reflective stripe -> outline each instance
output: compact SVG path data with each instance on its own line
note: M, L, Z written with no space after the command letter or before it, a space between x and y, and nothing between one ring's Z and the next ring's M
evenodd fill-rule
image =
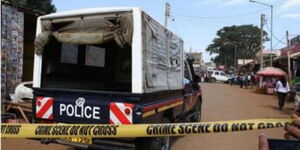
M111 110L110 112L110 123L113 124L122 124L114 114Z
M52 104L51 106L47 111L42 117L43 118L45 118L50 119L50 118L53 113L52 112L53 108ZM52 119L53 119L53 118L52 117Z
M49 97L37 97L36 100L36 116L37 118L46 119L53 119L53 98Z
M36 103L41 103L40 104L40 106L39 106L36 104L36 112L39 112L43 105L45 105L46 102L50 99L52 98L48 97L37 97L36 99Z
M129 103L123 103L115 102L111 102L110 105L110 124L131 124L134 122L132 121L133 115L133 110L132 110L134 105ZM130 110L129 114L127 114L125 113L125 109L129 109Z
M183 104L183 98L176 98L178 99L174 99L162 102L157 104L152 104L154 105L147 106L143 108L143 113L142 117L144 118L155 114L162 111L178 106Z

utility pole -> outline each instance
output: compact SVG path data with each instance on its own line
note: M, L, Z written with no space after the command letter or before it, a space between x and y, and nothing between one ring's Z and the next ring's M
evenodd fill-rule
M225 52L225 64L224 62L225 69L227 65L226 66L227 62L227 56Z
M270 63L270 67L274 66L273 65L273 5L270 5L271 9L271 33L270 46L271 50Z
M287 46L288 48L290 46L289 33L287 30L286 33Z
M288 67L288 80L290 84L291 76L291 69L290 71L291 66L290 55L290 51L287 51Z
M291 76L291 68L290 70L291 67L290 54L289 50L287 53L287 57L288 61L287 59L288 63L288 80L290 84ZM287 48L289 48L290 44L289 38L289 34L287 30L286 32L286 36L287 44Z
M261 14L261 25L260 40L260 69L264 68L263 67L263 48L264 50L263 44L264 30L263 30L265 18L265 15L263 14ZM261 75L260 77L260 82L259 86L261 87L262 85L262 81L263 79Z
M238 71L237 70L237 54L236 56L237 50L237 45L235 43L235 56L234 60L235 70L234 72Z
M165 3L165 24L164 24L167 29L168 22L168 19L170 15L170 4L169 3Z
M271 8L271 29L270 44L270 49L271 53L270 58L270 67L272 67L273 59L273 55L272 57L273 53L273 5L272 5L265 3L260 2L255 0L248 0L251 2L256 3L258 4L267 6Z

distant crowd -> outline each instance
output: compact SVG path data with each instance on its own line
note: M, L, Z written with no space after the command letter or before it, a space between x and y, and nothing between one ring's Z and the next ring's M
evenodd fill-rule
M244 87L247 88L250 86L252 87L252 86L257 84L258 82L258 78L253 74L255 73L242 73L238 74L234 74L230 79L230 82L231 86L234 85L239 85L241 89L242 88Z

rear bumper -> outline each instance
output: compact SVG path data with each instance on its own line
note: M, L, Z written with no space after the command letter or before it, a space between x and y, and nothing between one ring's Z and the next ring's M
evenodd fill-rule
M55 143L61 144L63 145L70 146L86 150L124 150L134 150L135 148L135 140L134 138L130 139L123 139L118 138L114 139L93 139L93 140L92 144L86 144L71 142L58 139L52 141Z
M135 139L97 139L93 141L93 144L90 144L87 149L90 150L116 150L114 149L123 150L133 150L135 147Z

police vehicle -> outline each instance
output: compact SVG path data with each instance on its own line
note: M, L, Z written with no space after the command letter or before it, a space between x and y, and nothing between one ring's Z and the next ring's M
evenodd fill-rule
M195 75L192 65L193 60L184 58L183 40L160 24L139 8L115 7L117 8L100 8L68 11L56 13L39 17L37 23L37 34L35 42L34 80L33 85L34 89L33 114L36 123L60 123L101 124L115 124L120 125L127 124L189 122L199 122L201 118L202 93L198 83L199 77ZM87 137L79 137L70 139L42 139L43 143L54 142L86 149L167 149L171 147L169 137L145 138L92 139Z

